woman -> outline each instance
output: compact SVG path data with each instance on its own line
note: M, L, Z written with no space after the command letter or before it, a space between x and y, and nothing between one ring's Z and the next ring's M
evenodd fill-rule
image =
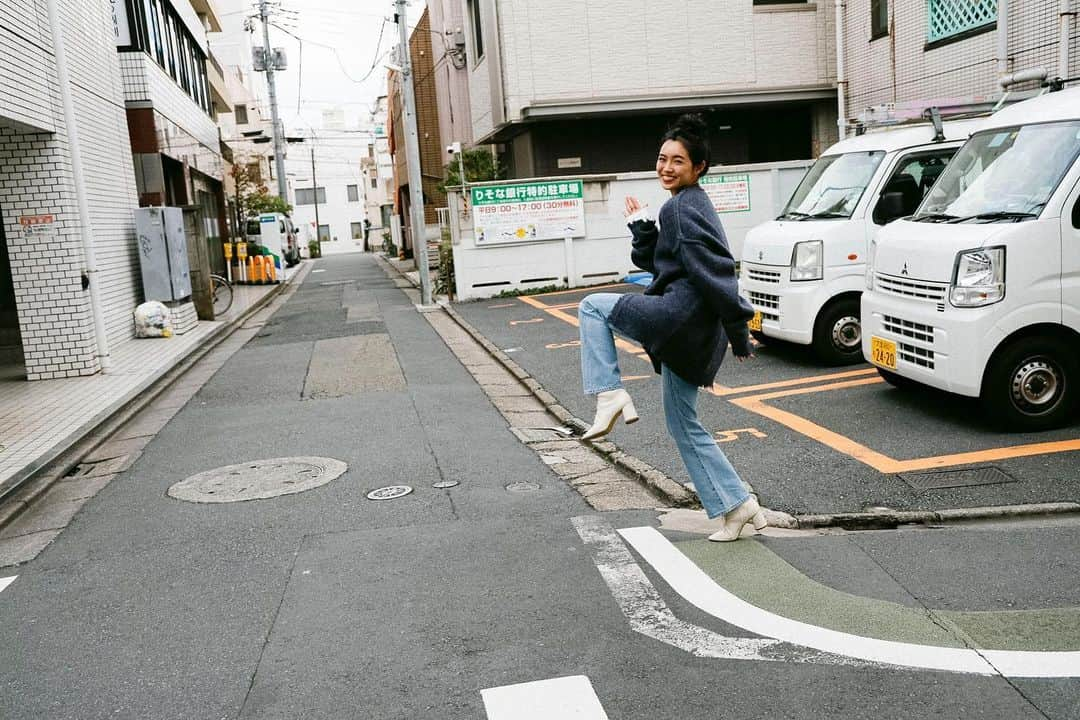
M643 294L595 293L584 298L579 307L583 387L586 395L598 395L595 420L582 439L595 440L610 432L621 413L627 424L639 419L632 400L621 383L613 330L642 344L662 379L665 421L709 518L723 517L723 527L708 537L714 541L736 541L747 522L762 530L766 524L762 511L710 434L697 419L697 388L712 385L729 343L739 361L752 357L747 324L754 311L738 294L735 264L715 209L698 182L709 166L707 127L699 115L683 115L663 137L656 168L661 184L673 196L661 206L657 223L634 197L626 197L626 212L633 237L631 258L635 265L653 274L654 280Z

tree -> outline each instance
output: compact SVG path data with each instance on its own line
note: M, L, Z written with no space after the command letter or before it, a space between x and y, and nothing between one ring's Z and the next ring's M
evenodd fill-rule
M292 206L280 197L275 195L271 195L264 191L259 193L250 195L246 201L246 210L248 215L257 215L265 213L276 213L287 214L291 212Z
M247 219L263 213L279 213L288 214L293 208L285 200L277 196L270 195L267 186L263 183L259 161L243 161L238 159L232 168L231 174L234 180L240 227L245 227Z
M474 148L462 151L467 182L478 182L502 179L505 175L505 168L499 165L493 154L486 148ZM452 162L444 167L445 182L438 187L444 193L447 187L461 186L459 159L455 157Z

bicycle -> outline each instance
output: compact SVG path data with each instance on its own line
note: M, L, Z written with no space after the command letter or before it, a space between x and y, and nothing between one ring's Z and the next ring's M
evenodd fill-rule
M213 305L215 318L225 314L229 309L233 301L233 286L225 277L215 274L210 274L210 280Z

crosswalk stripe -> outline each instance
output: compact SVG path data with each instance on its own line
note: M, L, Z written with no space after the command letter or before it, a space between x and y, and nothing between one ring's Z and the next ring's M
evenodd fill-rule
M587 676L578 675L523 683L481 690L484 706L489 720L609 720Z

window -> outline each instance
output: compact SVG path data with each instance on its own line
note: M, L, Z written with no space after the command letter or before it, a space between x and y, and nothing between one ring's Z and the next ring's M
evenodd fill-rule
M348 202L358 202L359 198L358 185L353 184L351 185L347 185L347 198Z
M371 188L373 189L377 189L378 187L378 179L376 178L372 178L371 181Z
M809 220L840 218L846 218L851 216L885 154L883 151L857 151L839 155L824 155L818 158L798 186L781 217Z
M247 105L236 105L234 108L235 121L237 124L244 125L248 124Z
M321 204L326 204L326 199L325 188L319 187L317 190L317 198L314 189L296 189L296 205L313 205L317 202Z
M913 214L932 187L958 148L954 147L927 152L915 153L901 158L891 176L882 188L881 197L890 192L899 193L902 197L902 214L898 217L905 217ZM883 207L875 207L873 221L878 224L883 224L894 218L886 218L883 214Z
M480 0L467 0L467 9L472 30L471 34L473 43L473 59L474 65L480 61L484 55L484 49L481 16Z
M329 242L331 238L330 237L330 225L318 225L318 232L319 242Z
M889 15L888 0L871 0L871 41L889 34Z
M997 18L997 0L927 0L928 5L927 34L927 44L933 47L937 43L962 39L993 28Z
M363 239L363 224L360 222L352 222L350 225L351 235L352 239Z

